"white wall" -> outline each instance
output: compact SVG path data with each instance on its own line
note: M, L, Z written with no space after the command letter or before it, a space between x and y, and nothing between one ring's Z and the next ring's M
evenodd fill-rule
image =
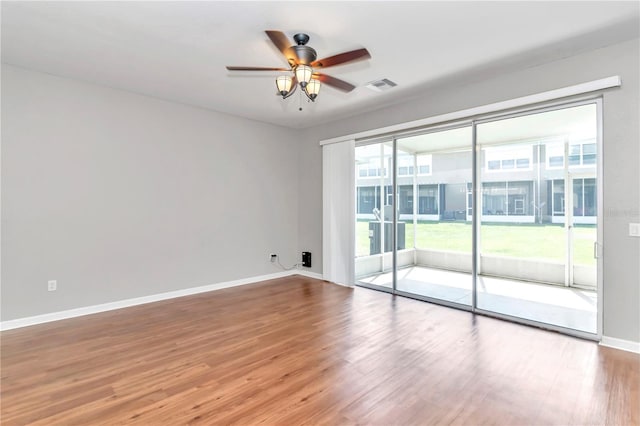
M125 92L3 65L2 73L2 321L158 293L278 272L268 260L269 253L280 253L283 264L298 261L297 244L298 227L297 143L291 130ZM58 291L47 292L48 279L58 279Z
M622 87L604 92L604 221L603 225L604 235L604 336L640 342L640 239L628 236L628 222L640 222L640 144L639 119L640 113L639 44L637 39L549 63L496 76L487 80L466 85L450 85L426 92L403 103L307 130L303 138L305 142L299 154L300 174L300 199L299 246L317 253L314 270L320 273L322 264L321 173L321 150L317 142L321 140L419 119L572 85L614 75L622 76Z

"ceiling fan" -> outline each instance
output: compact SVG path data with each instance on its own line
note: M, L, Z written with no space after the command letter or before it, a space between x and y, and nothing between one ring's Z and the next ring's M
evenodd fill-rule
M309 36L303 33L295 34L293 38L296 44L292 46L286 35L282 31L266 30L266 34L277 48L282 52L289 64L289 68L275 67L260 67L226 66L227 70L234 71L286 71L290 73L276 77L276 84L279 94L285 99L292 95L299 83L301 89L311 101L315 101L319 91L321 82L344 92L351 92L355 86L343 80L319 72L316 70L371 58L371 54L364 48L345 52L318 60L316 50L308 46Z

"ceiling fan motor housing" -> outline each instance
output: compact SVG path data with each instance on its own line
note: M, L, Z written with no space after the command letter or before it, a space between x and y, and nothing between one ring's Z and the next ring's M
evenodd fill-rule
M310 38L307 34L301 33L293 35L294 41L298 44L287 49L287 58L291 65L296 65L300 64L305 65L309 65L316 60L317 56L316 50L306 45Z
M304 45L296 45L289 48L287 52L288 60L295 64L309 65L317 59L317 54L314 48Z

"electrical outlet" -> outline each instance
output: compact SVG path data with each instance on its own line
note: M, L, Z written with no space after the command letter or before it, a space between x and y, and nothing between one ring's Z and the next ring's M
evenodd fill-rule
M57 281L55 280L49 280L48 283L48 291L56 291L57 289Z
M277 259L277 254L272 254L271 253L270 258L271 263L275 263Z
M311 252L302 252L302 266L307 267L311 267Z
M640 237L640 223L629 223L629 236L638 237Z

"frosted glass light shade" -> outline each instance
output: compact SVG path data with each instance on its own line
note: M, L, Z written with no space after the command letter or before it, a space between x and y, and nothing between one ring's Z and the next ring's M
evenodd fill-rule
M307 85L306 84L305 90L311 100L314 100L317 96L319 92L321 84L319 80L315 79L311 79Z
M286 75L281 75L283 76L278 76L276 79L276 85L279 93L283 96L285 96L291 90L292 84L292 79L290 76Z
M313 71L311 67L304 65L298 65L295 71L297 80L298 80L303 88L307 85L311 79L311 78Z

